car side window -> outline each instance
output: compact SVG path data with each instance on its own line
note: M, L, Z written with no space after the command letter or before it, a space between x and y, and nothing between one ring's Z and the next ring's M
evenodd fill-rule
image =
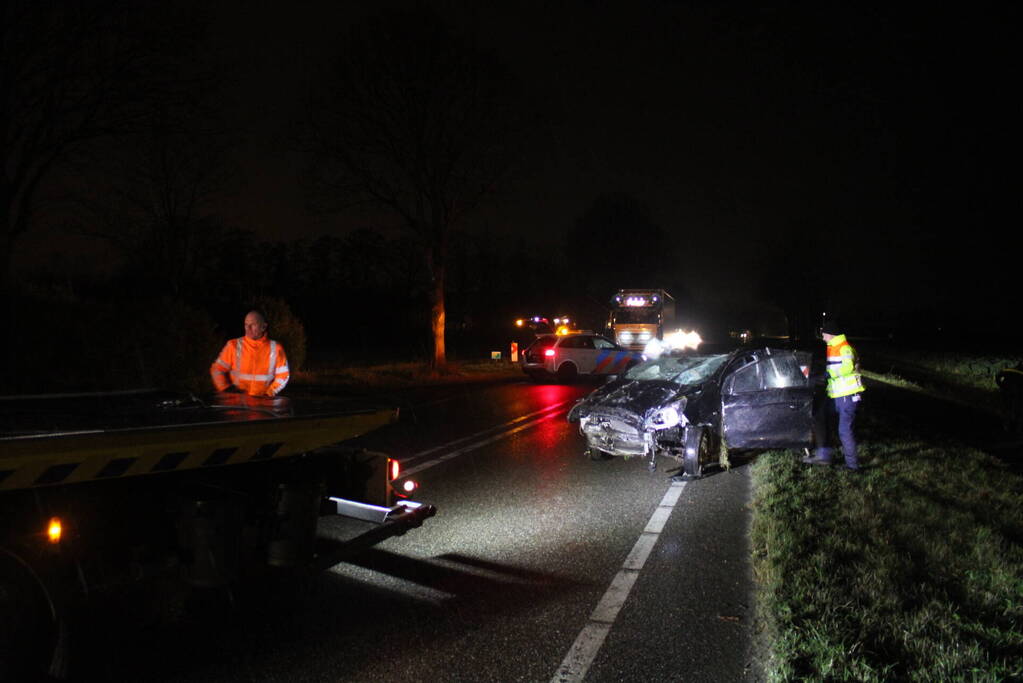
M585 349L594 349L594 339L591 337L581 337L578 339L579 343L578 348Z
M752 363L734 372L729 382L728 393L735 394L759 391L762 387L760 372L760 363Z
M745 366L736 371L732 375L727 392L734 394L783 388L806 386L807 380L793 355L776 355L764 358L759 361Z
M761 374L761 378L765 389L784 388L806 386L807 379L794 356L790 354L774 355L762 360L759 364L763 366Z
M563 349L572 349L579 348L579 338L569 337L562 340L559 347Z
M596 348L601 350L606 349L613 349L617 348L615 344L603 338L597 337L593 339L593 341Z

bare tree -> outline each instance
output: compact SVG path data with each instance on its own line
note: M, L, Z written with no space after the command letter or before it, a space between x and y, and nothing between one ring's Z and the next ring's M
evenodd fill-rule
M512 82L496 60L466 40L449 32L436 15L421 10L410 14L383 13L357 26L338 42L344 47L329 80L316 86L321 89L313 97L310 146L318 195L327 210L340 210L370 202L393 212L422 245L430 280L430 321L433 344L432 366L440 370L445 364L445 279L448 243L452 227L493 190L508 167L510 120L506 103Z
M160 108L174 88L169 85L175 81L172 56L188 37L156 18L150 3L133 3L126 0L0 0L0 160L4 164L0 182L0 292L5 292L9 283L12 253L17 242L39 217L41 189L63 165L93 141L129 132L143 124L152 108Z
M176 112L170 121L160 113L137 135L126 137L123 145L109 148L105 159L96 164L103 170L92 183L76 188L75 231L105 239L118 248L125 261L125 271L160 294L180 296L195 288L202 268L209 265L226 232L215 212L213 202L229 184L232 168L227 161L233 140L217 122L217 114L196 104L190 113Z

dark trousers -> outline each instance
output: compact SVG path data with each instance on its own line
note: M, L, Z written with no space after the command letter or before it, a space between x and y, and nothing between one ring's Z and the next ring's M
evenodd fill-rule
M818 459L831 462L834 449L830 444L834 442L830 437L835 433L834 426L837 421L837 434L842 447L846 467L853 469L859 469L859 464L854 429L857 408L860 404L862 397L862 392L851 395L827 400L826 410L818 429L818 444L815 455Z

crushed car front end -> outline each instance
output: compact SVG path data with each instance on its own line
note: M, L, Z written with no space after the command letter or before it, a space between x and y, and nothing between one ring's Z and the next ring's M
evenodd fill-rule
M627 457L639 456L648 458L652 469L657 456L667 456L681 462L685 456L687 432L694 426L713 421L716 392L707 391L708 383L713 384L714 373L724 363L725 355L714 355L649 361L634 368L617 380L599 389L578 402L569 413L568 420L579 424L591 456L600 455Z

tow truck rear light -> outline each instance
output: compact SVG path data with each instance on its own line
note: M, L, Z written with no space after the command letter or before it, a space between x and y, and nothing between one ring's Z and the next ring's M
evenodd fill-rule
M395 480L399 477L401 468L398 460L388 458L388 468L389 480L391 481Z
M549 348L544 351L544 355L547 357L552 357L555 355L555 351L553 348Z
M418 484L413 480L406 480L402 485L402 490L406 493L412 493L418 488Z
M62 535L62 521L58 517L54 517L49 520L47 528L47 535L48 539L51 544L56 544L60 542Z

